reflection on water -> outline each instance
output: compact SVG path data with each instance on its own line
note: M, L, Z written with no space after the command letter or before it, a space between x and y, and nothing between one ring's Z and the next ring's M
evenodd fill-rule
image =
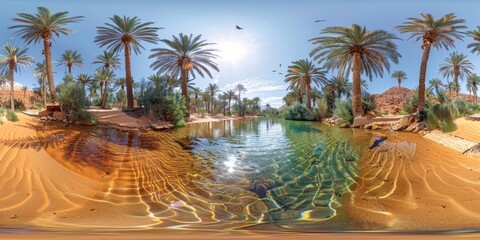
M94 128L78 130L51 129L45 132L39 132L40 137L47 134L62 135L63 141L54 141L46 147L47 151L66 166L79 173L106 182L101 196L102 200L122 204L141 202L148 205L148 215L163 222L166 226L174 226L179 224L191 226L208 224L212 227L239 227L269 222L294 224L301 221L324 221L335 217L344 200L343 196L357 177L360 155L366 144L351 145L352 131L324 127L318 124L268 119L245 122L235 121L196 124L185 128L169 132L126 132L105 128ZM365 134L364 139L363 143L369 140Z

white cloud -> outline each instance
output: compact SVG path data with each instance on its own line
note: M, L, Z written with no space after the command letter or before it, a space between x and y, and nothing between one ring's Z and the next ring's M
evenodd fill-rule
M236 85L239 84L243 84L247 90L248 95L249 94L259 92L268 92L281 90L285 90L287 86L284 84L277 84L279 83L273 80L269 80L256 77L253 78L251 78L238 81L226 85L221 89L224 91L230 90L234 90Z
M279 106L283 105L283 97L279 97L273 96L274 97L270 97L262 98L262 105L270 104L270 106L275 107L281 107Z

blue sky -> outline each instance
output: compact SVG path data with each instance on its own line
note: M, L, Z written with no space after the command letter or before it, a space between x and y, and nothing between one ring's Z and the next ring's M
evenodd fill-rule
M293 61L307 57L312 48L312 44L308 40L317 36L325 26L349 26L353 23L364 25L370 30L381 29L397 34L402 40L397 41L398 49L402 56L398 65L393 65L390 73L396 70L403 70L409 75L403 86L411 88L417 87L421 54L420 44L405 40L409 37L398 32L395 28L409 17L420 17L421 12L431 13L436 17L452 12L465 19L470 31L480 24L480 16L477 11L480 7L480 1L470 0L451 1L439 0L406 0L400 1L384 0L356 1L352 0L318 1L297 0L293 1L275 0L198 0L166 1L162 0L150 1L142 0L90 1L55 0L43 1L35 0L7 1L3 0L0 15L0 44L11 43L24 44L8 27L14 24L11 20L18 12L35 13L37 6L46 6L54 12L61 11L69 11L72 16L86 16L83 22L69 25L75 32L69 36L61 36L52 47L52 58L57 61L66 49L78 50L82 54L85 64L84 69L75 69L73 74L85 73L92 74L96 67L91 64L97 54L103 51L93 41L96 34L96 26L102 26L114 14L132 16L137 16L144 21L153 21L157 27L163 27L158 32L160 38L171 39L172 35L185 34L201 34L208 42L217 43L217 47L224 50L218 54L224 57L217 60L221 72L213 73L215 79L197 79L196 85L204 89L209 83L215 82L225 90L231 89L237 83L243 83L247 88L246 97L260 96L263 100L263 104L269 103L274 106L281 106L281 99L286 93L286 85L278 72L285 73L289 64ZM438 67L452 50L467 54L476 67L475 72L480 74L480 56L471 53L465 46L473 41L467 36L464 41L457 41L455 49L432 50L428 64L427 80L437 77L447 82L438 72ZM132 70L135 81L154 73L149 67L153 60L147 58L151 48L162 46L145 43L143 54L132 57ZM369 82L369 93L380 93L397 84L387 72L383 78L376 78ZM16 77L17 81L31 88L36 81L31 73L35 67L25 69ZM42 45L29 44L29 53L37 61L42 61ZM59 82L66 72L62 67L55 67L55 82ZM124 76L124 69L116 71L118 77ZM316 23L316 19L325 19L328 21ZM242 26L244 30L236 30L235 25ZM461 92L466 92L464 81ZM121 55L123 66L123 51Z

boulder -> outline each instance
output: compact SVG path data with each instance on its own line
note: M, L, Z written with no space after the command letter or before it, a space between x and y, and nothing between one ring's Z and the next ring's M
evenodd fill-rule
M376 118L377 116L375 112L371 111L367 111L366 114L368 116L372 118Z
M57 111L61 111L60 105L58 104L47 104L46 107L46 111L52 112Z
M413 132L416 133L426 128L426 123L425 121L421 121L421 122L416 123L414 129L413 127Z
M67 119L65 114L63 112L55 111L57 112L53 112L53 117L58 121L63 121Z
M368 124L369 122L367 117L361 116L357 116L356 118L355 116L352 127L356 128L357 127L362 127Z
M45 117L49 116L49 111L45 110L44 111L40 111L38 115L40 117Z
M397 131L401 131L407 128L415 121L415 117L412 115L404 115L392 128L392 130Z
M346 122L341 124L340 123L339 128L346 128L350 127L350 123L348 122Z

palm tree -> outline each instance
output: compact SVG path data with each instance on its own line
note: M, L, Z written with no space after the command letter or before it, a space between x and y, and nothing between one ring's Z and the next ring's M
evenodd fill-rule
M213 43L206 43L205 40L201 40L201 34L195 37L191 34L188 36L181 33L180 32L179 37L173 36L173 40L164 39L160 40L168 46L168 48L155 48L150 51L154 52L148 58L155 58L155 61L150 65L153 69L180 79L182 94L186 101L187 107L189 107L188 86L188 81L190 73L195 79L195 73L199 74L202 78L206 73L211 79L213 77L209 69L210 68L218 72L219 70L216 63L211 60L218 57L213 53L218 50L207 48Z
M158 74L153 74L148 77L148 80L150 80L150 84L154 86L153 87L157 89L161 89L162 87L166 85L167 79L168 77L164 75L161 75L157 73Z
M291 106L294 103L298 103L303 104L303 93L298 88L294 88L289 92L287 94L283 100L284 100L287 106Z
M97 27L97 35L94 41L96 43L101 47L107 46L107 50L111 50L112 52L117 53L123 50L125 55L126 86L127 90L127 102L128 100L127 108L132 110L134 106L133 91L133 78L131 72L131 65L130 61L131 49L133 48L135 54L140 54L141 49L145 49L141 44L142 41L154 44L156 44L159 39L156 33L157 30L162 29L157 27L151 27L153 22L142 23L136 16L132 18L124 16L123 18L117 15L115 15L109 19L114 23L105 23L106 26Z
M363 73L372 79L373 75L382 77L385 68L388 72L390 68L389 60L398 64L398 58L402 56L397 52L397 47L392 40L398 39L395 35L383 30L367 31L367 28L354 24L350 27L329 27L324 29L321 33L322 36L311 39L315 47L311 52L309 56L314 56L314 59L324 63L328 70L334 69L338 69L340 76L348 75L351 68L353 75L353 94L352 111L355 116L364 116L364 111L362 106L361 85L361 74Z
M241 101L241 94L242 92L246 92L247 90L243 84L237 84L235 88L236 91L238 91L238 101Z
M328 81L326 85L334 94L339 99L341 99L342 95L349 97L350 94L352 90L352 83L347 79L343 76L336 76L338 77L333 77Z
M48 73L47 75L47 70L46 65L44 60L42 63L37 62L35 70L33 72L34 76L35 75L41 80L43 92L42 90L43 97L42 95L43 101L43 106L45 109L46 105L47 96L46 91L46 80Z
M440 79L436 78L429 80L430 87L427 89L435 89L436 95L439 96L440 91L440 87L444 86L444 85Z
M117 52L109 51L105 51L104 50L103 55L97 55L95 61L94 59L93 64L97 64L101 65L96 69L96 71L101 70L112 70L119 69L121 64L120 59L116 53Z
M425 107L425 84L427 65L430 53L431 47L439 49L444 48L448 50L450 47L454 47L454 43L455 39L462 40L463 38L463 33L459 30L467 28L463 23L465 23L465 19L459 19L452 13L447 14L435 20L431 14L421 13L422 18L408 18L409 21L403 23L403 25L397 26L401 33L410 33L409 39L413 38L415 42L422 40L422 44L421 47L423 51L420 69L418 99L418 107L417 111L422 111Z
M440 65L440 69L439 72L443 74L443 77L449 77L453 76L453 79L456 86L456 94L458 97L459 86L458 79L462 80L467 78L471 74L474 67L470 61L466 59L467 56L463 54L458 54L457 52L453 52L445 59L445 63Z
M51 38L55 41L55 36L58 37L62 34L67 35L74 32L64 26L70 23L76 23L82 20L83 16L68 17L68 12L66 11L55 13L52 14L48 8L44 7L37 7L37 14L17 13L18 18L13 18L11 20L20 24L9 27L9 29L17 29L16 34L26 41L28 44L32 43L36 44L42 40L44 46L43 53L45 56L45 62L47 70L47 77L52 101L55 102L56 98L55 86L53 74L51 52Z
M258 97L254 97L252 100L253 108L253 112L255 116L257 109L258 111L259 112L261 108L260 105L261 99Z
M480 83L480 78L479 76L475 74L471 74L467 79L471 86L471 89L474 96L474 102L477 103L477 94L478 86Z
M194 109L195 112L198 112L198 109L199 97L202 93L200 88L195 87L191 89L192 93L193 93L194 103L195 108Z
M397 80L398 82L398 89L402 88L401 87L401 85L402 81L407 79L407 75L404 71L400 70L396 70L398 71L393 72L391 77Z
M68 71L69 74L72 74L72 70L73 66L83 68L83 60L81 56L82 55L76 52L78 51L66 50L62 55L58 65L56 66L65 66Z
M285 82L291 82L287 90L294 88L298 88L306 94L307 100L307 107L311 110L311 95L312 83L318 86L326 84L327 80L325 76L325 72L320 69L313 64L313 62L307 59L302 59L294 62L293 61L293 65L289 66L288 72L285 77Z
M236 92L233 90L228 90L226 93L226 94L228 101L229 111L231 114L231 103L232 99L234 99L236 95Z
M106 107L107 98L108 90L108 84L113 81L115 76L113 72L111 71L103 70L99 70L101 71L96 71L94 77L93 75L93 79L94 79L100 83L101 93L102 97L101 102L101 107L104 108ZM103 87L103 92L102 89L102 85Z
M85 93L85 88L87 84L91 81L91 77L87 74L83 73L84 74L79 74L77 77L77 81L82 85L84 93Z
M90 95L89 96L91 101L98 96L97 93L97 89L101 88L100 87L98 79L94 78L92 78L92 79L89 83L89 87L88 89L90 93Z
M211 98L210 97L211 102L211 106L213 106L214 102L215 96L220 90L220 87L216 84L212 84L210 83L207 87L206 92L208 92ZM210 110L211 112L211 109Z
M14 101L14 76L15 72L20 73L20 67L26 67L30 66L33 62L33 57L26 55L28 48L24 48L21 46L16 46L8 43L3 46L3 49L6 55L0 55L0 72L7 73L10 78L11 98L11 110L13 111L15 110Z
M125 91L126 79L123 77L119 77L121 78L116 79L114 83L114 87L118 87L121 89L119 90L121 98L117 100L121 101L119 102L121 103L120 108L123 109L124 105L126 99L124 99L125 97Z

